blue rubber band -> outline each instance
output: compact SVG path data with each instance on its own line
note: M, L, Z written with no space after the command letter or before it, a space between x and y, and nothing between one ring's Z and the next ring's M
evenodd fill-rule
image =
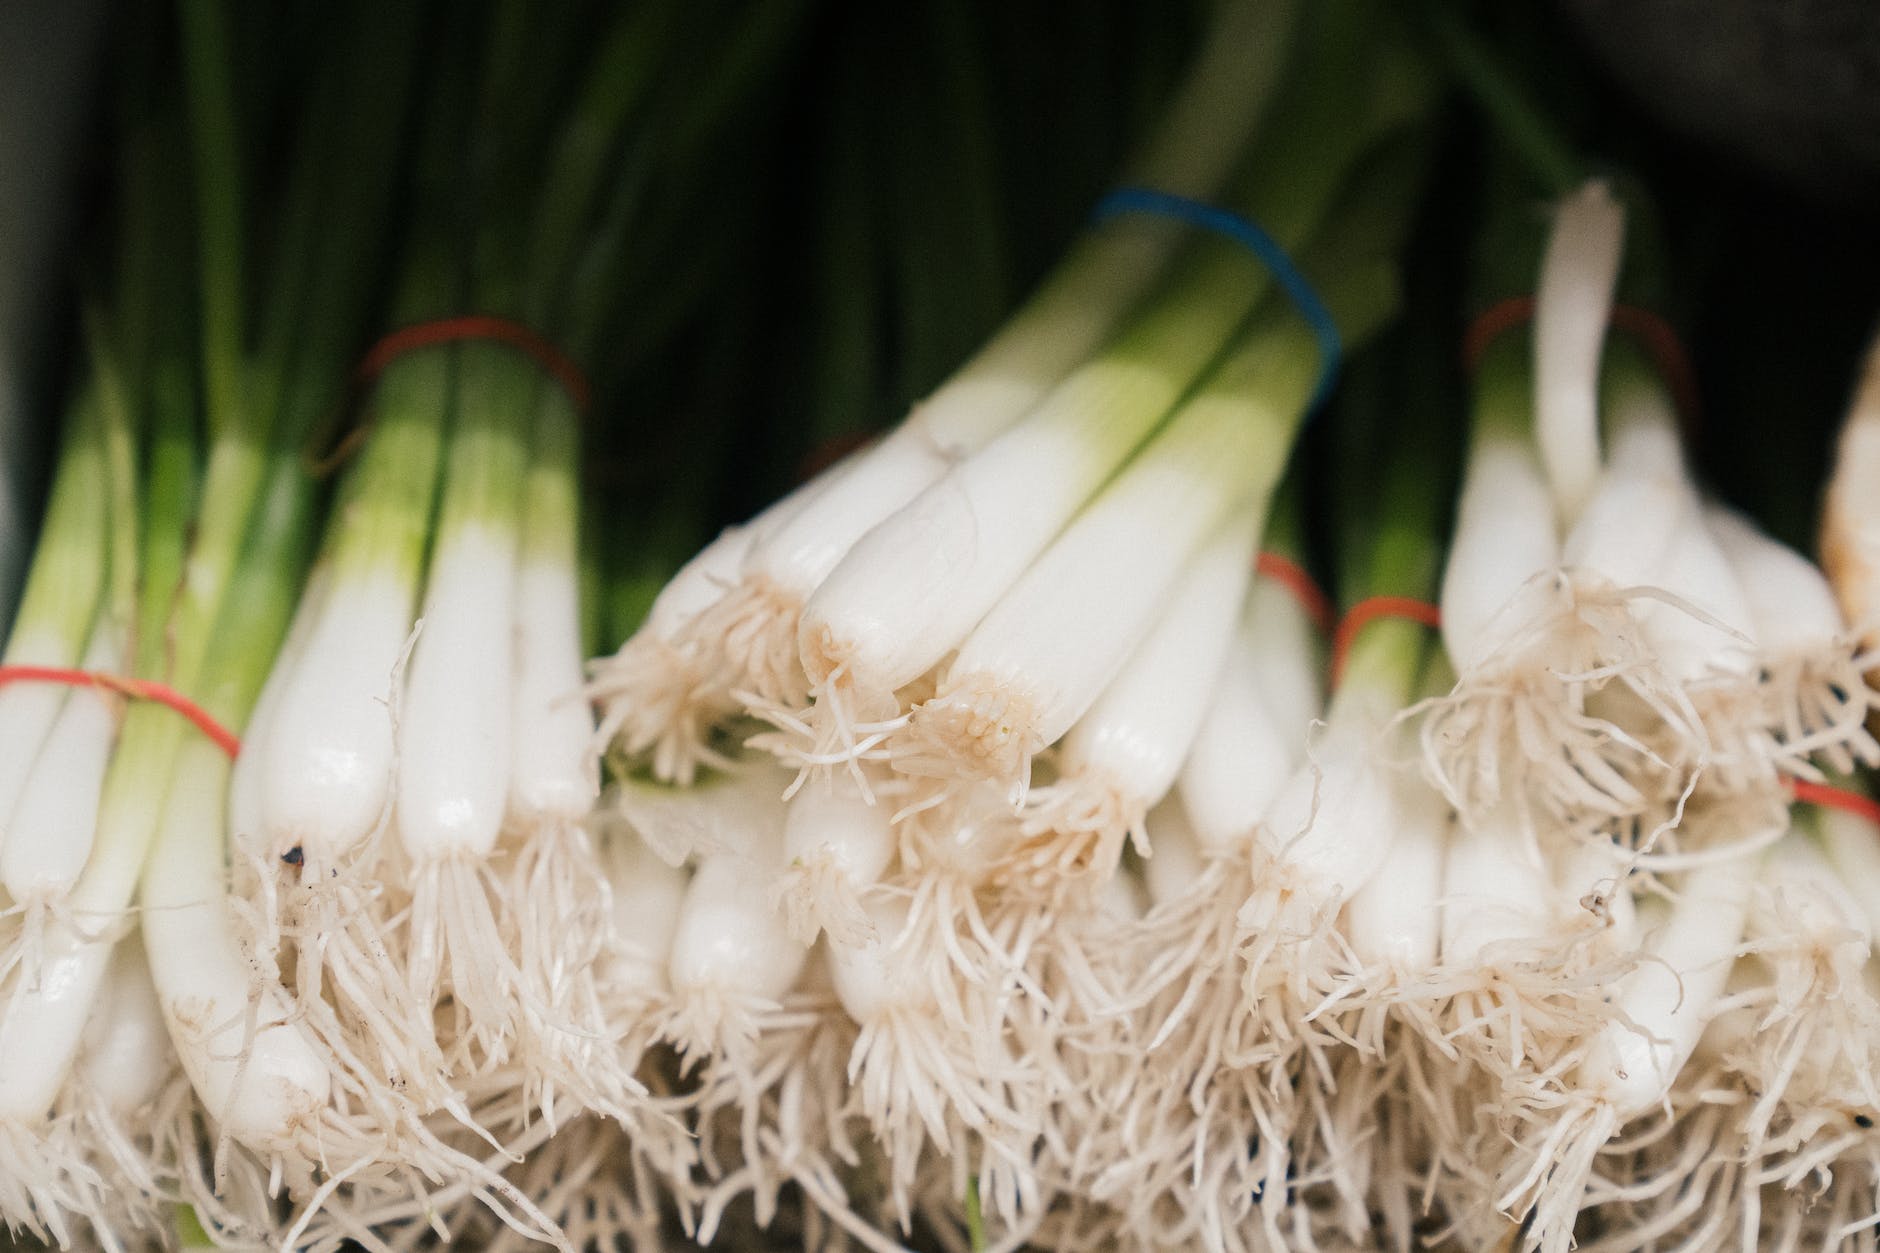
M1313 286L1278 243L1253 221L1228 210L1197 200L1144 186L1126 186L1110 192L1096 206L1092 218L1101 221L1127 214L1140 213L1166 217L1208 230L1246 248L1262 262L1308 324L1319 344L1320 372L1307 412L1317 411L1335 385L1342 360L1342 339L1335 321Z

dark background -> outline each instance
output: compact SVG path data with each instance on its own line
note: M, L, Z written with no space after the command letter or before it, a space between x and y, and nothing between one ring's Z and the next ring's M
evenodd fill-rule
M773 0L805 5L800 32L756 122L725 138L719 159L758 171L770 193L756 209L727 197L672 216L669 236L647 241L652 253L736 234L736 247L697 249L734 270L736 296L671 313L671 333L654 341L622 328L618 372L589 439L593 481L625 509L667 510L677 483L689 499L682 546L771 499L833 448L895 420L992 330L1062 251L1156 109L1206 17L1203 3L1141 0L1030 0L1018 4L940 0ZM1839 0L1555 0L1545 5L1448 5L1510 68L1593 166L1638 179L1656 206L1671 277L1665 309L1684 337L1702 388L1692 453L1713 486L1807 549L1836 426L1880 305L1880 91L1880 5ZM1453 92L1444 109L1439 155L1407 270L1420 351L1450 357L1467 321L1469 254L1490 130L1464 93ZM72 346L69 290L46 301L32 406L56 415ZM66 253L73 254L108 193L108 128L102 115L77 176ZM1453 434L1463 405L1458 371L1442 371L1421 404L1451 412L1422 419ZM25 20L63 21L54 5L25 0ZM1334 457L1315 428L1306 455Z

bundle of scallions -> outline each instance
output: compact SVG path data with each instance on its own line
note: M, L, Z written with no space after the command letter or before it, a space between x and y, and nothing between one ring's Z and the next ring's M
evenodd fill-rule
M1826 573L1704 487L1691 465L1691 380L1663 312L1677 284L1642 184L1592 176L1546 116L1451 17L1412 23L1383 0L1227 0L1151 23L1102 6L1050 71L1093 84L1130 60L1139 108L1102 114L1082 158L1032 147L1055 116L1027 27L931 0L892 15L844 4L288 5L179 0L129 20L117 62L112 194L83 277L75 377L31 572L0 658L0 1220L29 1247L1139 1249L1871 1247L1880 1217L1880 830L1858 774L1880 765L1867 680L1880 587L1875 374L1855 397L1825 515ZM778 487L756 453L810 465L771 503L710 538L719 500ZM1456 70L1490 120L1459 164L1442 69ZM1431 203L1466 206L1467 258L1432 244ZM912 403L901 423L861 443L883 406ZM1338 630L1306 570L1331 569Z

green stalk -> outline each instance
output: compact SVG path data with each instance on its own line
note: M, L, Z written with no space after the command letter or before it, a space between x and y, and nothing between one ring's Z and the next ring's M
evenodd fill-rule
M575 5L546 6L523 0L499 0L485 6L455 6L446 23L446 41L454 40L459 53L442 58L445 63L469 66L467 77L480 85L480 95L466 117L464 163L476 178L486 178L531 162L535 154L532 146L561 102L562 66L558 59L567 14Z
M1223 149L1231 154L1242 150L1248 136L1258 133L1284 73L1312 48L1312 23L1339 4L1304 5L1300 0L1234 0L1217 8L1213 26L1196 56L1196 65L1169 105L1166 116L1134 161L1124 181L1189 194L1206 194L1207 188L1196 186L1200 172L1217 164Z
M405 353L389 364L373 388L368 417L371 431L349 473L328 528L329 553L335 580L384 574L417 591L429 539L453 387L457 348L446 345ZM452 284L438 273L449 259L434 249L409 271L397 306L402 320L414 321L450 309Z
M141 677L160 678L169 671L169 637L163 625L169 621L180 590L189 542L189 521L194 514L201 457L195 409L197 395L186 352L161 344L155 355L144 400L149 413L143 500L139 506L143 524L135 663L135 672Z
M1642 395L1650 401L1653 408L1672 408L1669 388L1651 357L1627 336L1613 336L1608 339L1601 362L1601 412L1608 415L1625 413L1636 408L1627 398Z
M140 415L143 459L139 498L140 545L133 562L138 579L133 654L126 662L139 677L161 679L167 674L169 645L167 629L182 580L202 458L195 343L195 270L193 257L165 245L165 235L189 219L190 198L187 171L166 156L187 147L182 132L187 120L177 108L165 108L152 119L133 112L125 124L132 132L121 191L120 260L110 350L119 361L128 396ZM131 109L149 109L147 87L127 102Z
M595 273L608 268L617 276L612 296L634 293L641 303L614 311L621 330L608 341L616 345L620 372L625 373L654 361L670 349L687 322L715 300L751 300L751 293L736 288L762 255L755 252L742 220L749 210L741 201L754 193L740 174L719 173L715 182L695 195L696 206L653 221L642 236L630 236L634 243L615 267L595 266ZM691 243L675 238L681 233L690 238L735 242L737 246L716 246L694 254ZM669 258L683 255L686 264L674 272Z
M408 6L381 6L360 23L346 47L335 47L319 88L311 94L301 132L337 149L323 165L304 160L288 186L319 198L288 205L284 240L311 229L316 245L305 253L282 252L286 281L269 289L273 330L250 370L240 414L216 425L178 599L168 634L167 681L201 703L244 659L223 626L256 593L235 578L239 570L266 585L266 574L245 569L244 559L276 523L283 502L283 448L299 453L299 436L337 397L372 277L360 260L366 244L382 238L396 151L415 15L383 12ZM168 795L187 723L172 711L149 702L132 702L106 779L93 855L72 896L73 909L111 915L129 903ZM146 524L161 531L189 526L188 519L152 514ZM291 346L304 383L282 371L286 348ZM198 171L201 179L225 177L224 167L210 160ZM207 83L228 72L224 65L196 72ZM207 56L210 43L192 43L191 52ZM323 169L324 179L304 180L309 169ZM232 195L232 188L211 187L209 195ZM296 460L291 473L306 478Z
M906 141L905 116L911 112L918 122L923 101L931 94L928 85L901 74L892 86L902 94L896 108L880 111L876 118L879 141L891 191L887 246L893 275L893 346L900 382L894 393L895 403L904 408L938 383L961 358L952 341L957 332L948 291L954 276L935 263L944 253L944 230L936 224L930 201L932 189L923 175L935 139L927 134L910 146ZM970 268L978 260L969 254L961 263ZM963 346L968 353L974 344L968 340Z
M520 561L573 572L582 656L593 656L606 647L604 631L608 605L601 575L600 554L582 537L593 534L596 522L581 493L579 416L561 388L552 386L542 389L535 413L521 508Z
M281 451L270 461L263 500L215 633L218 661L197 702L231 731L244 727L287 633L310 556L314 531L311 487L296 448ZM187 738L174 745L170 774L175 782L151 817L158 836L143 872L143 902L154 910L192 905L222 892L226 823L204 819L201 797L215 797L218 808L228 789L233 762L212 742L190 727ZM168 710L156 710L168 716L174 739L182 735L183 721ZM80 888L91 888L93 876L89 870Z
M1316 336L1287 301L1268 300L1227 357L1138 457L1155 457L1196 483L1230 478L1239 484L1233 498L1269 498L1280 478L1320 376L1320 356ZM1320 280L1320 294L1346 337L1358 343L1372 335L1396 307L1398 294L1393 264L1380 261L1347 265Z
M405 176L406 129L424 9L420 4L362 5L353 31L335 47L301 133L314 151L317 182L307 199L317 215L310 244L290 255L283 251L281 269L302 271L287 285L306 293L297 305L277 305L269 310L271 341L292 347L280 374L279 421L284 445L307 440L335 408L361 352L377 292L382 288L394 195Z
M111 632L125 664L132 658L139 587L139 506L138 502L136 416L121 366L99 324L100 320L96 315L87 318L87 337L98 388L105 446L107 538L107 582L92 634Z
M1414 435L1373 451L1385 459L1377 517L1365 549L1357 554L1351 577L1341 581L1347 608L1364 599L1389 595L1429 603L1435 595L1442 559L1441 535L1446 524L1449 484L1441 442L1407 416L1441 411L1413 387L1404 387L1395 420ZM1413 621L1390 617L1372 620L1351 643L1328 716L1333 723L1352 716L1389 717L1410 703L1432 639L1431 629Z
M1431 630L1414 622L1390 618L1373 621L1358 634L1347 653L1340 682L1331 702L1328 719L1335 723L1356 716L1353 711L1366 709L1374 720L1386 718L1410 704L1431 642ZM1384 534L1392 549L1403 549L1391 559L1402 563L1398 577L1385 580L1393 585L1413 586L1419 568L1409 538L1387 524Z
M521 517L522 485L528 468L531 427L539 388L547 387L536 364L504 345L470 341L458 346L458 384L453 407L454 421L445 454L444 482L435 534L437 544L447 543L466 528L514 533Z
M541 180L528 236L520 250L528 259L521 281L521 309L527 322L553 334L578 362L592 363L598 356L607 313L619 302L621 261L633 254L645 167L616 182L612 196L599 193L618 164L626 135L642 125L678 25L678 6L663 2L642 7L615 24L589 66ZM563 387L539 379L526 452L526 479L518 506L521 519L520 555L523 560L588 572L581 549L580 419ZM591 630L600 626L600 597L583 596Z
M614 586L612 555L604 543L596 543L591 540L577 547L580 638L583 657L590 658L602 655L613 642L609 638ZM588 492L581 495L578 504L581 532L586 537L604 536L609 529L610 510L603 508L599 493Z
M86 381L69 413L68 435L60 452L44 522L7 645L5 660L10 664L76 665L99 606L106 580L108 517L95 485L106 480L108 466L99 382L94 378Z
M287 633L312 555L314 529L313 488L295 448L283 448L269 462L264 499L241 557L240 575L231 588L215 631L217 664L195 699L224 726L238 732L244 728ZM223 833L211 832L219 847Z
M612 649L639 627L657 594L709 536L714 497L720 490L725 467L720 449L741 436L736 421L746 413L745 380L739 368L762 315L747 301L721 301L695 373L703 382L683 385L691 418L681 440L651 456L653 468L635 466L646 487L631 494L633 511L619 510L613 520L591 532L604 544L607 574L607 629L599 648ZM661 403L655 397L650 404L656 411Z
M1131 446L1141 438L1143 415L1164 416L1214 362L1244 320L1274 286L1270 270L1242 245L1209 236L1196 242L1159 296L1127 325L1111 346L1059 388L1050 410L1077 413L1094 450ZM1328 218L1365 152L1397 132L1419 106L1407 102L1361 36L1335 31L1330 52L1317 60L1282 102L1252 162L1246 200L1253 218L1287 251L1297 254Z
M1296 457L1276 488L1262 529L1261 549L1305 565L1308 561L1302 514L1303 502L1300 463Z
M694 29L683 25L665 64L645 117L636 127L626 163L630 173L615 195L631 202L631 233L613 271L613 292L633 297L622 360L638 360L657 347L660 337L722 283L732 250L721 247L699 249L699 239L720 240L742 230L761 209L766 190L751 183L727 151L758 123L750 115L764 88L775 80L785 52L812 6L784 1L742 9L733 34L702 42ZM741 178L731 190L722 185L728 164Z
M549 384L540 390L526 462L526 476L521 497L522 532L520 558L561 569L574 569L579 563L581 525L578 416L564 389Z
M362 420L370 432L347 470L339 501L326 527L325 546L335 582L388 580L416 602L429 544L455 382L458 346L443 344L404 352L388 363L373 385ZM392 304L392 317L398 325L415 324L456 313L463 299L461 232L445 228L463 191L460 154L464 141L463 100L466 84L447 77L427 101L427 118L416 159L414 203L423 223L407 251Z
M237 431L256 417L243 404L243 345L244 237L237 119L241 116L234 95L232 71L234 63L222 0L185 0L180 10L189 114L189 136L195 171L195 212L199 227L197 250L206 419L213 437Z
M1041 388L1064 377L1110 336L1164 276L1171 259L1191 233L1179 224L1134 214L1103 223L1081 237L1032 295L929 401L930 411L942 408L950 392L968 397L982 380L1035 380ZM1261 128L1270 103L1300 93L1297 81L1278 91L1293 20L1293 5L1249 3L1226 8L1161 125L1123 181L1207 199L1218 193L1248 135ZM1244 301L1240 314L1257 304L1259 276L1246 288L1244 257L1231 262ZM1316 72L1324 68L1310 40L1303 55ZM1343 80L1341 91L1348 97L1362 85L1355 76ZM1348 99L1344 113L1332 119L1334 127L1354 114ZM1273 183L1293 186L1293 170ZM1307 167L1337 163L1336 155ZM1283 130L1283 119L1266 123ZM961 420L973 423L971 410Z
M993 331L1006 306L1007 270L996 168L988 142L991 129L977 34L956 6L915 6L920 19L901 35L920 55L910 56L910 72L893 71L893 84L902 94L902 105L888 115L914 118L916 140L910 144L905 128L890 128L885 135L885 162L894 179L898 225L894 232L901 314L902 404L926 393ZM931 67L925 76L913 67Z
M154 301L130 296L164 290L171 272L180 268L175 250L164 247L163 230L182 218L175 198L167 194L177 179L161 162L162 130L170 123L166 113L151 121L143 115L153 107L146 55L128 52L121 59L129 64L125 76L130 81L121 103L118 193L124 206L162 206L162 211L126 211L117 215L115 285L120 297L114 312L116 350L127 383L134 394L145 395L159 326L175 320L163 318ZM170 292L189 288L186 268L184 281L167 283Z
M1431 0L1422 7L1421 15L1450 73L1461 83L1495 128L1502 140L1519 158L1547 194L1557 197L1569 193L1584 180L1585 170L1574 149L1546 115L1529 97L1525 88L1477 34L1460 18L1454 0Z
M1501 438L1531 439L1533 426L1532 335L1527 327L1507 330L1488 345L1476 369L1471 410L1474 439Z
M655 598L681 566L699 548L700 526L683 508L661 510L651 521L632 528L615 526L608 529L614 538L609 546L608 575L605 590L604 624L600 647L615 647L634 633L643 622Z
M650 140L657 147L662 168L679 171L694 167L761 86L772 78L792 40L801 37L814 6L797 0L736 7L737 26L728 36L719 31L698 50L704 58L698 72L667 81L671 92Z
M860 53L861 39L850 41L853 54L839 58L839 80L825 130L830 139L819 165L824 172L818 219L816 315L809 327L814 346L808 387L805 453L873 425L882 387L878 372L882 294L879 227L867 153L867 126L874 109L866 69L874 63Z
M621 129L649 97L681 9L673 0L661 0L635 7L614 23L593 59L574 106L560 122L555 149L542 183L554 193L537 197L524 284L524 318L532 325L548 327L556 310L556 295L567 287L590 217L596 212L598 195L618 156Z

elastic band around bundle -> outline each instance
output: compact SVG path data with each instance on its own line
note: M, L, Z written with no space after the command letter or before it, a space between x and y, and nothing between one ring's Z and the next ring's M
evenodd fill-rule
M1876 825L1880 825L1880 801L1852 791L1802 779L1791 778L1786 781L1795 801L1850 813Z
M1441 628L1440 609L1436 605L1409 597L1389 596L1375 596L1359 601L1348 609L1339 623L1333 639L1331 662L1331 681L1334 688L1339 684L1351 648L1364 627L1379 619L1395 619L1409 621L1431 629Z
M1663 317L1647 309L1629 305L1614 305L1608 318L1611 326L1633 337L1646 349L1663 376L1687 428L1694 428L1699 413L1699 395L1695 372L1679 336ZM1537 303L1532 294L1506 298L1483 311L1470 325L1463 338L1463 358L1469 373L1474 373L1490 345L1501 334L1532 321Z
M1255 570L1258 576L1272 579L1287 589L1299 603L1322 636L1333 630L1333 609L1330 599L1307 570L1291 558L1273 551L1261 551L1257 556Z
M1319 344L1320 370L1307 412L1318 410L1335 385L1342 362L1342 339L1335 320L1311 283L1278 242L1252 220L1222 208L1184 196L1141 186L1126 186L1110 192L1096 205L1092 216L1097 222L1132 213L1165 217L1212 232L1250 251L1267 269L1308 324Z
M240 752L240 740L203 708L168 685L157 682L77 669L23 665L0 666L0 685L12 682L37 682L108 690L132 699L145 700L164 705L185 717L229 757L234 758Z
M409 325L386 334L365 353L354 372L352 384L356 392L369 386L401 355L427 347L466 341L484 341L505 344L527 355L558 383L578 412L586 414L591 400L591 387L582 369L553 343L525 325L497 316L476 314L459 316ZM371 429L369 423L353 427L332 449L309 467L316 477L325 477L353 454Z
M561 349L526 325L490 315L465 315L406 326L385 335L362 358L354 378L361 384L373 382L398 356L418 349L446 343L479 340L506 344L528 355L561 385L578 411L585 412L590 405L591 389L584 373Z

